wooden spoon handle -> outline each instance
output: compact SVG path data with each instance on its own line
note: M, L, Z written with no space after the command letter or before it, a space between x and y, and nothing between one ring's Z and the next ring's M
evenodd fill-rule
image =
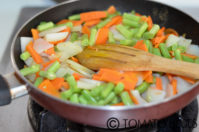
M199 65L197 64L180 61L177 61L169 59L167 59L157 56L153 55L155 56L152 56L149 66L150 67L152 71L158 71L170 73L177 75L187 76L188 77L196 79L199 79Z

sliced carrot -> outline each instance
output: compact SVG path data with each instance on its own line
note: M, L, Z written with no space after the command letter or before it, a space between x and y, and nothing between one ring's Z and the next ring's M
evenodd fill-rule
M84 22L81 20L77 21L70 21L72 22L74 26L78 26L82 24Z
M96 19L94 20L86 21L84 25L89 27L93 26L97 24L101 21L100 19Z
M160 77L156 77L156 88L160 90L164 89L162 87L162 79Z
M65 42L67 38L57 41L53 41L49 42L51 44L56 45L60 43Z
M107 28L101 28L101 30L100 28L97 36L96 43L98 45L102 44L106 44L106 43L108 39L109 29Z
M34 61L38 64L42 63L43 61L42 57L34 50L32 41L26 46L26 50L30 53L33 58Z
M50 48L47 50L43 52L49 55L51 55L55 54L54 47Z
M141 14L137 13L134 14L137 16L143 16Z
M178 76L180 77L186 81L192 84L195 84L196 82L196 80L188 77L182 76Z
M75 62L79 63L78 59L75 57L71 57L71 59Z
M112 26L118 24L116 23L121 23L122 19L122 17L120 16L114 16L116 17L112 18L113 19L104 26L104 27L108 28Z
M123 102L119 102L121 103L112 104L112 106L124 106L124 103Z
M83 78L83 76L77 73L74 73L72 74L75 79L76 80L80 80L78 79Z
M63 82L62 86L66 89L69 89L69 84L67 82Z
M33 38L33 40L37 40L39 37L39 33L37 29L32 28L31 31Z
M173 78L172 74L166 73L166 75L168 78L170 82L174 79Z
M71 20L65 19L63 19L61 20L55 24L59 25L60 24L64 24L70 21Z
M180 54L191 58L194 59L199 58L197 56L185 53L182 53Z
M166 38L163 34L162 36L158 36L152 39L151 41L152 43L155 47L156 48L158 48L160 43L163 43L166 39Z
M56 61L59 61L59 58L55 58L55 59L49 61L42 64L43 68L41 69L44 70L50 65Z
M92 20L99 19L107 17L107 13L104 11L92 11L88 12L80 13L80 19L83 21L87 21Z
M153 83L153 78L152 74L146 78L145 81L149 83Z
M46 80L48 79L45 80L40 84L38 88L45 92L46 93L47 93L53 96L59 97L61 95L59 93L50 81L51 80Z
M130 96L130 97L134 104L138 105L139 103L139 102L136 97L134 97L131 93L129 89L128 92Z
M178 32L175 30L171 28L167 28L166 30L165 28L165 32L164 30L165 34L172 34L176 36L179 36Z
M82 33L84 34L88 34L86 35L90 36L90 30L85 24L82 28Z
M169 53L173 59L174 56L174 51L169 51Z
M125 88L125 90L131 90L135 89L135 87L138 81L138 79L135 73L136 72L132 72L128 71L130 72L124 72L122 75L122 77L120 81L118 81L118 83L121 82L124 84Z
M115 5L114 7L113 5L109 7L107 11L109 14L114 14L116 11Z
M118 20L115 24L114 22L114 25L122 24L123 17L122 19L121 15L119 20L118 18Z
M110 70L106 70L106 72L100 73L101 72L103 71L101 69L99 72L99 75L102 77L100 79L103 81L111 82L115 83L121 80L122 76L122 74L120 72L112 70L108 71Z
M164 35L165 27L163 27L157 32L156 36L160 36Z
M176 95L178 91L177 90L177 80L176 79L172 79L171 84L173 88L173 95Z
M144 44L144 40L142 40L138 41L134 46L134 48L135 48L146 51L147 53L148 51L146 44Z
M149 19L145 16L141 16L141 21L146 22L147 22L147 19Z
M70 27L67 27L67 28L61 31L62 32L68 32L68 33L67 37L61 40L57 41L49 42L50 43L56 45L59 43L65 42L66 41L68 37L71 32L71 31Z
M57 78L51 81L51 82L54 87L58 90L61 88L64 82L64 78Z
M147 19L148 27L148 31L152 28L153 24L153 22L151 16L148 16Z
M38 79L36 78L40 77L39 72L41 71L37 72L36 71L36 75L35 79Z
M61 31L62 32L68 32L70 35L71 31L70 27L67 27L67 28Z
M143 80L149 83L153 83L153 78L152 71L144 71L143 73L142 71L143 79Z
M93 80L100 80L101 82L101 76L97 74L94 74L92 77Z

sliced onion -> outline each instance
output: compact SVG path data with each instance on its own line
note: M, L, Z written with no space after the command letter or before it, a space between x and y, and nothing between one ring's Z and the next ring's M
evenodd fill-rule
M147 103L146 100L145 100L141 97L139 92L137 91L139 90L131 90L131 94L138 100L139 104L139 105Z
M153 102L162 101L166 96L166 92L163 90L159 90L155 88L151 87L147 90L147 101L149 102Z
M79 88L86 89L90 89L95 88L95 87L100 85L104 83L103 82L94 80L81 78L78 82L77 80L77 87Z
M66 32L60 32L58 33L50 33L45 35L44 39L49 42L54 42L59 41L65 39L68 35L70 33Z
M142 84L143 80L142 75L139 75L137 76L138 80L136 86L138 86Z
M173 95L173 88L171 84L167 84L166 95L166 97L172 97Z
M183 79L179 77L174 77L177 81L177 85L178 93L181 93L186 91L190 89L189 88L193 85L189 83Z
M162 82L162 86L163 90L166 90L167 89L167 85L170 83L167 77L166 76L162 76L161 78Z
M169 34L168 40L167 38L166 43L167 47L169 47L176 43L178 43L179 39L180 38L172 34L170 36Z
M69 58L78 54L83 51L82 47L81 47L78 45L74 43L68 42L63 42L65 43L61 43L57 45L57 49L60 51L56 53L60 55L60 61L62 61L62 62L67 60Z
M95 72L81 65L80 64L70 60L66 60L66 62L68 65L70 67L74 70L80 73L86 77L91 78L92 78L92 75L96 73Z
M74 73L79 73L75 71L69 67L68 68L68 64L64 63L61 63L61 68L63 68L67 71L65 72L72 75Z
M64 77L67 73L67 69L61 67L61 69L60 67L56 73L56 76L59 77Z
M90 83L97 85L100 85L104 83L103 81L93 80L92 79L80 78L80 80Z
M71 28L73 29L70 31L75 32L80 32L81 34L82 30L82 26L80 24L79 26L75 26Z
M182 37L179 37L178 45L185 47L187 49L191 43L193 41L191 39L187 39L181 36Z
M111 29L110 27L110 30L113 34L114 38L119 41L122 40L126 39L124 38L125 37L121 35L115 28L116 27L112 27Z
M57 27L49 29L39 33L39 36L42 37L46 35L47 34L52 33L56 33L66 29L68 27L66 26L59 26L61 27Z
M26 48L26 45L31 41L33 41L33 38L31 37L20 37L21 51L22 52L24 52Z
M40 38L36 40L35 39L33 47L36 51L36 52L40 54L41 53L45 51L45 50L49 50L48 49L53 47L53 44L51 44L45 40Z
M186 53L198 56L199 58L199 46L197 45L195 45L191 44L187 49Z

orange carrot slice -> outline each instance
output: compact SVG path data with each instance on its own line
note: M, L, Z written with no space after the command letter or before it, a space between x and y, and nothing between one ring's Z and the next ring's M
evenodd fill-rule
M113 5L109 7L107 11L109 14L114 14L116 11L115 5L114 7Z
M177 80L176 79L172 79L171 84L173 88L173 95L176 95L178 91L177 90Z
M79 63L78 59L75 57L71 57L71 59L75 62Z
M147 19L148 27L148 31L152 28L153 24L153 22L151 16L148 16Z
M165 27L163 27L157 32L156 36L160 36L164 35Z
M88 12L80 13L80 19L83 21L87 21L92 20L99 19L107 17L107 13L104 11L92 11Z
M50 48L47 50L43 52L49 55L51 55L55 54L54 47Z
M55 24L59 25L60 24L64 24L70 21L71 20L65 19L63 19L61 20Z
M156 88L160 90L164 89L162 87L162 81L160 77L156 77Z
M199 58L197 56L185 53L182 53L180 54L191 58L194 59Z
M178 76L180 77L186 81L192 84L195 84L196 82L196 80L188 77L182 76Z
M124 106L124 103L122 102L114 104L111 106Z
M37 29L32 28L31 31L33 38L33 40L37 40L39 37L39 33Z
M51 81L51 82L54 87L58 90L61 88L64 82L64 78L57 78Z
M26 46L26 50L30 53L33 58L33 59L37 64L41 64L43 61L42 57L34 50L32 41Z
M116 17L112 18L113 19L104 26L104 27L108 28L112 26L118 24L116 23L121 23L122 19L122 17L120 16L114 16Z
M50 81L46 79L47 80L45 80L40 84L38 88L42 90L44 92L49 94L53 96L59 97L61 95L59 93Z
M63 82L62 86L66 89L69 89L69 84L67 82Z
M102 20L99 19L94 20L86 21L84 25L89 27L93 26L97 24Z
M83 78L83 76L77 73L73 73L73 78L74 76L75 80L80 80L78 79Z
M144 40L142 40L138 41L134 46L134 48L135 48L146 51L147 53L148 51L146 44L144 44Z
M90 36L90 30L85 24L82 28L82 33L84 34L88 34L86 35Z
M108 37L109 29L107 28L101 28L98 33L96 41L97 46L98 45L103 44L107 44L106 43L108 39Z

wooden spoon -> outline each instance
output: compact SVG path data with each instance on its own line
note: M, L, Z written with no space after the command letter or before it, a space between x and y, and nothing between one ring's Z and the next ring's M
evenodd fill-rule
M169 73L177 75L180 75L190 77L195 79L199 79L199 64L190 63L181 61L178 61L157 56L141 50L136 49L132 47L113 44L109 44L105 45L98 45L91 47L87 47L84 51L77 55L77 57L80 63L85 66L91 69L96 70L97 70L101 68L108 68L120 70L125 71L153 71Z

